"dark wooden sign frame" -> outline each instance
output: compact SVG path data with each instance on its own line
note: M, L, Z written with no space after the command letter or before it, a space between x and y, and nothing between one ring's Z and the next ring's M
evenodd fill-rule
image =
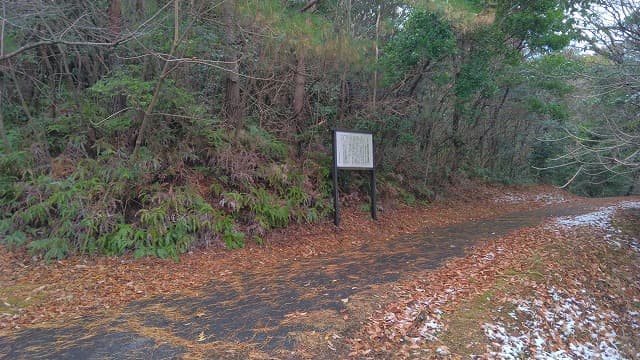
M334 212L334 222L335 226L340 226L339 207L338 172L340 170L366 170L370 172L370 198L371 216L374 220L377 219L376 204L375 164L375 144L372 132L335 129L333 131L333 168ZM353 166L339 166L338 155L338 143L337 139L338 133L361 135L368 135L370 138L370 164L365 164Z

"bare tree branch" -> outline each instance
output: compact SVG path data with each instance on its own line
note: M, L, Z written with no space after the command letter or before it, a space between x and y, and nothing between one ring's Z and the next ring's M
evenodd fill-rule
M20 55L29 50L40 46L55 45L63 45L89 47L114 47L130 41L142 35L144 28L153 21L167 8L174 2L169 1L159 9L150 17L138 25L135 30L126 35L112 41L81 41L64 39L64 36L73 29L82 17L75 20L68 26L57 36L53 36L49 38L24 45L13 51L6 53L0 53L0 63ZM6 15L3 15L2 19L3 29L6 18Z

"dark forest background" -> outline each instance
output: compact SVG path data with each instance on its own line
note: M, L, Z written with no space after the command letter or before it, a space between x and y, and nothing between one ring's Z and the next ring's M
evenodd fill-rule
M378 187L384 204L429 202L466 179L511 184L551 183L588 197L638 193L639 150L640 7L635 1L467 0L434 1L366 0L95 0L33 1L5 0L0 13L0 243L26 248L49 259L76 253L121 254L131 250L137 256L175 257L192 248L219 244L233 249L261 239L267 231L293 223L314 223L331 215L331 128L370 130L375 135ZM367 175L346 171L340 182L344 202L366 207Z

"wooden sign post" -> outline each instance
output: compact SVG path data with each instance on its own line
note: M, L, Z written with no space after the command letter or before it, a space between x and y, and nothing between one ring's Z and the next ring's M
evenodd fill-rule
M370 181L371 217L376 220L376 198L373 133L368 132L341 130L333 130L333 158L334 162L333 171L334 205L334 224L338 227L340 223L339 210L338 175L338 170L366 170L370 171Z

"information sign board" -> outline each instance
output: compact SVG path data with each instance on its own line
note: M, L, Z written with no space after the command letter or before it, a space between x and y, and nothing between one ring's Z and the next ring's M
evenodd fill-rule
M339 210L338 175L338 169L353 170L366 170L370 172L370 182L371 214L372 218L376 220L376 197L373 134L368 132L352 131L333 130L333 156L334 160L333 173L334 201L334 224L338 227L340 223Z
M368 133L337 131L335 132L336 140L336 164L339 169L371 169L374 167L373 152L373 138L372 134Z

